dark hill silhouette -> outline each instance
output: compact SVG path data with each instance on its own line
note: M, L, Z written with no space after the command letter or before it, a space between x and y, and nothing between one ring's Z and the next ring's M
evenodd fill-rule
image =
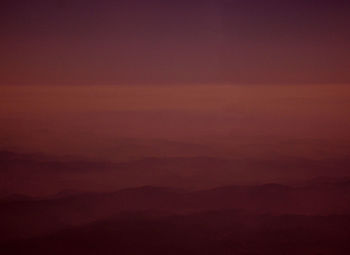
M334 173L334 177L344 176L348 171L350 164L349 159L329 159L319 160L303 158L275 158L271 159L247 158L223 158L199 156L193 157L152 157L123 162L101 161L68 157L62 158L36 154L26 154L3 151L0 154L0 187L7 193L18 193L41 196L48 196L64 190L97 191L110 191L124 188L148 185L153 186L162 186L191 189L205 189L234 184L250 184L254 183L283 182Z
M252 214L244 214L233 211L213 211L183 215L164 215L160 216L148 213L133 213L116 215L109 219L88 224L84 226L70 228L50 235L24 240L13 241L1 246L0 250L1 254L33 254L37 255L50 253L55 254L151 254L234 254L240 255L253 254L269 255L322 254L344 255L350 253L350 245L348 241L350 230L350 216L315 216L289 215L279 216Z
M332 186L324 185L295 187L277 184L271 184L247 186L229 186L206 190L196 191L187 191L169 188L147 186L136 188L130 188L108 193L81 193L71 196L26 200L8 200L0 202L0 220L2 224L2 239L11 239L21 237L26 237L51 232L65 227L86 224L90 222L110 217L115 214L121 212L156 211L185 214L211 210L237 210L257 214L266 213L274 215L290 214L313 215L350 214L350 185L345 185L342 181L338 186L334 182Z

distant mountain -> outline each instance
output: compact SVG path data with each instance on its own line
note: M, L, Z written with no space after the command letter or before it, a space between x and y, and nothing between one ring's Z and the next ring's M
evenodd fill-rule
M313 215L350 214L350 185L341 184L325 185L294 187L277 184L271 184L248 186L229 186L212 189L191 192L178 189L148 186L125 189L109 193L78 193L71 196L67 196L30 200L17 200L0 202L0 221L2 226L1 235L3 239L11 239L21 237L27 237L45 233L71 226L80 225L110 217L121 212L158 211L168 213L184 214L214 210L236 210L247 213L280 215L285 214Z
M341 186L339 185L349 186L350 184L350 176L342 177L330 177L323 176L319 177L313 178L305 182L303 182L301 183L307 186L327 186L325 185L332 186Z
M0 246L1 254L31 254L40 255L49 253L53 255L70 254L126 254L142 255L155 254L186 255L201 254L232 254L243 255L252 254L269 255L322 254L345 255L350 253L350 245L348 241L350 225L350 216L321 216L287 215L278 216L257 214L246 214L233 211L213 211L182 215L168 215L152 213L124 213L116 215L110 218L81 226L71 227L61 231L44 236L28 239L13 241Z
M46 196L55 194L63 190L98 191L110 191L129 187L144 186L162 186L191 189L202 189L235 184L250 184L274 182L279 183L325 175L332 173L332 178L346 175L350 166L350 160L345 158L320 160L304 158L275 158L271 159L247 158L230 158L201 156L181 157L149 157L135 160L119 162L111 161L101 161L70 157L58 157L36 154L26 154L7 151L0 151L0 187L10 193L18 193L36 196Z

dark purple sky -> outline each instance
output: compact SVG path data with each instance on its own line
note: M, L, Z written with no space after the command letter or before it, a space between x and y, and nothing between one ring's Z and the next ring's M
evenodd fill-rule
M107 85L112 84L230 83L348 83L350 79L350 28L350 2L333 0L323 1L232 0L204 1L153 1L138 0L112 1L62 1L35 0L31 1L1 0L0 13L1 38L0 51L0 84L60 84L71 85L98 84Z

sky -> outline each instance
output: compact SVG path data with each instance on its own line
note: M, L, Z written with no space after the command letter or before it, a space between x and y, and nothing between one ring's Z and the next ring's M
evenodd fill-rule
M182 185L188 187L206 187L233 183L237 181L259 181L317 177L321 175L343 176L350 163L350 117L350 2L335 0L302 1L252 0L190 0L166 1L148 0L95 1L3 0L0 5L0 166L8 170L1 173L0 194L2 188L30 192L36 189L37 193L58 192L61 188L88 187L109 189L147 184ZM99 171L107 163L131 162L130 171L113 172ZM208 159L224 160L220 172L214 165L206 166ZM163 173L158 166L164 163L170 172ZM237 172L230 172L236 164L243 167ZM150 170L140 174L140 168Z
M336 0L301 1L253 0L230 0L144 1L138 0L106 1L46 1L42 0L26 1L10 1L6 0L1 2L0 15L1 40L0 85L79 85L184 84L215 84L230 83L249 84L254 83L263 84L348 83L350 79L349 67L350 63L350 31L349 2Z
M238 157L243 151L246 157L256 156L255 150L270 156L284 154L288 156L308 157L310 153L320 152L316 157L322 157L327 150L327 157L340 156L348 152L350 121L350 87L346 85L323 84L319 85L292 85L284 86L276 84L270 85L183 85L165 86L161 85L107 86L2 86L0 99L1 133L0 138L2 148L25 152L36 152L63 155L75 155L112 160L128 159L129 153L137 155L137 158L155 155L147 153L147 147L158 147L159 152L164 150L163 156L174 156L183 155L186 149L167 154L167 142L175 142L220 147L223 153L199 150L198 155L209 156L221 156ZM298 149L280 145L292 141L298 141L304 145ZM343 149L334 149L330 142ZM245 148L240 148L242 144L249 147L246 153ZM139 151L140 143L144 148Z

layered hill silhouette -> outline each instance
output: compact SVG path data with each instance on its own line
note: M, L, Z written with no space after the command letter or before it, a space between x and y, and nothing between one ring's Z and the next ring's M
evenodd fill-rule
M22 154L3 150L0 154L0 185L2 189L1 194L21 193L33 195L53 194L65 190L98 191L111 191L124 188L142 186L161 186L190 189L206 189L234 184L268 183L273 182L281 183L286 181L311 178L323 175L337 177L347 175L350 164L349 158L318 159L285 157L275 158L225 158L200 156L194 157L151 157L122 162L102 161L72 157L56 157L38 154Z
M350 215L350 181L346 178L336 181L312 181L303 186L290 186L278 184L271 184L247 186L228 186L205 190L195 191L187 191L178 189L148 186L136 188L123 189L115 192L103 193L82 193L62 195L45 198L31 198L17 196L0 201L0 219L2 227L1 234L3 240L7 240L34 236L52 232L66 227L83 225L95 221L111 217L116 214L123 212L161 212L165 214L187 214L206 211L234 210L246 213L255 214L285 215L289 214L298 215Z
M346 176L350 160L344 158L327 159L291 158L266 159L262 158L223 158L199 156L193 157L150 157L123 162L90 160L67 157L62 158L37 154L25 154L3 151L0 154L0 227L0 254L199 254L233 254L258 255L327 254L344 255L350 253L348 238L350 234L350 178ZM279 180L283 175L285 182L273 182L268 180ZM261 182L253 181L252 176ZM335 175L326 176L333 171Z
M2 254L106 254L216 254L236 254L240 255L253 254L285 254L289 255L296 254L327 254L344 255L350 253L350 245L348 241L350 230L350 216L315 216L287 215L277 216L262 214L244 214L234 211L213 211L182 215L168 215L153 213L124 213L116 215L108 219L95 222L82 226L72 227L44 236L5 243L0 248Z

